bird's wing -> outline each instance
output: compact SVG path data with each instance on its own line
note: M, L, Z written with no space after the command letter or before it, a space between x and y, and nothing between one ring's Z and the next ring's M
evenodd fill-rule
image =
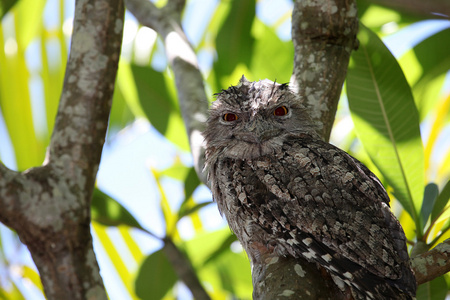
M335 268L339 275L347 269L347 279L354 279L354 275L365 276L364 280L359 280L360 285L371 281L376 285L375 279L387 280L389 286L404 286L409 289L408 285L413 287L414 276L410 271L404 233L396 218L392 215L388 206L389 199L384 189L374 175L359 162L343 151L325 142L306 138L301 140L297 139L286 142L282 150L273 157L266 156L254 161L241 162L248 166L241 179L247 181L241 194L245 192L245 197L241 195L243 208L258 222L267 229L284 236L286 251L294 255L303 256L324 266L329 263L329 269ZM244 170L245 166L238 166L236 170ZM327 260L333 260L332 265Z

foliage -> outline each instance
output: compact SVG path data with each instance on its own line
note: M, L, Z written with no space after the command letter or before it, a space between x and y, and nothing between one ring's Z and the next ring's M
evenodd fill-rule
M353 54L348 74L346 94L342 97L335 128L342 129L351 116L354 126L333 132L332 142L350 152L371 168L388 188L392 195L392 208L400 219L411 245L421 240L429 249L450 236L450 167L449 128L450 94L445 79L450 68L450 29L444 29L423 37L398 58L394 56L379 37L386 40L411 26L425 26L417 18L390 9L360 2L360 48ZM93 230L100 258L101 267L110 270L116 277L103 274L107 288L118 284L126 297L148 299L181 297L187 293L180 285L173 269L160 248L164 238L170 237L189 259L213 299L248 298L251 293L250 266L244 253L235 250L235 240L227 228L209 229L207 217L201 213L212 211L211 199L198 196L200 183L188 159L172 159L170 166L158 167L147 165L148 187L158 203L153 206L164 217L161 225L156 219L149 222L131 208L134 197L113 197L97 189L92 200ZM41 164L50 138L62 83L67 53L67 18L65 0L58 0L59 8L53 9L48 0L21 0L16 1L1 1L0 58L0 153L2 161L11 168L22 170ZM292 72L293 52L292 41L281 40L279 33L289 27L291 2L287 1L279 11L265 1L208 1L211 11L204 7L204 26L192 22L200 15L191 11L199 9L199 1L189 1L182 21L198 55L209 95L236 82L243 73L251 80L268 78L280 82L288 82ZM133 32L132 19L128 18L124 45L113 102L108 139L111 144L120 139L132 125L145 119L173 146L173 153L164 155L185 157L188 145L176 97L175 85L171 71L166 68L160 41L142 46L142 38L149 40L148 32L139 27ZM42 289L33 265L14 234L3 227L0 233L0 299L20 299L39 294ZM444 299L449 289L442 277L419 287L418 299ZM56 27L44 23L44 5L47 15L57 15ZM121 299L121 294L110 293L111 299ZM137 204L143 208L152 205L149 201ZM185 227L192 227L191 233L187 235ZM266 17L265 10L271 11L271 18ZM347 97L349 109L344 104ZM157 156L153 161L163 160Z

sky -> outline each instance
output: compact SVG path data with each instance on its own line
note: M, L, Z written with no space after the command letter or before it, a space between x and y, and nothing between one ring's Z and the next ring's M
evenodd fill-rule
M164 234L164 223L159 206L159 196L150 168L161 170L170 166L177 157L188 166L193 165L190 154L179 150L162 136L145 120L140 119L119 132L111 135L104 148L97 179L98 187L116 199L131 212L144 227L159 236ZM415 24L385 38L384 41L397 58L407 50L428 36L444 28L450 27L450 21L429 21ZM196 0L190 2L184 14L183 25L191 42L196 46L200 41L201 35L216 5L217 0ZM94 238L94 245L107 289L112 300L119 299L128 299L125 289L121 284L101 246ZM143 28L139 31L135 19L127 13L125 27L123 53L125 58L130 54L132 43L144 43L142 49L144 60L146 51L154 41L154 32ZM288 0L278 1L263 0L258 2L257 15L269 26L291 9L293 2ZM0 114L0 155L4 163L10 168L15 169L13 150L8 140L4 122ZM218 212L215 205L211 205L199 211L205 227L211 230L225 227L226 223ZM183 199L183 186L175 180L163 179L162 183L172 207L178 207ZM1 224L0 231L7 257L23 260L31 264L31 259L24 249L20 249L21 255L17 255L16 249L6 245L13 245L11 233ZM160 248L162 243L141 233L133 232L143 252L150 253ZM45 23L47 27L57 26L58 22L55 11L57 0L48 0L45 12ZM179 223L180 234L187 240L195 234L191 223L186 218ZM202 70L208 70L214 58L214 53L202 52L199 56L199 62ZM196 190L194 197L198 203L212 200L208 189L203 186ZM278 33L281 39L290 40L290 22L289 18L278 27ZM23 291L29 295L30 299L40 299L31 286L21 283L17 273L16 281ZM165 67L166 61L163 52L157 54L152 64L156 69ZM30 67L39 67L34 54L37 50L32 46L27 50ZM70 29L70 21L73 15L73 0L67 0L66 7L67 25ZM450 138L442 138L438 141L441 149L450 149ZM30 82L31 90L40 95L39 83ZM348 130L352 125L348 118L342 120ZM181 292L182 299L191 299L189 292ZM42 106L42 99L36 99L33 108ZM121 239L112 229L110 234L117 240ZM444 136L450 137L450 130L448 126ZM339 139L341 135L333 133L332 139ZM421 128L425 133L428 129L426 124ZM122 252L125 257L128 255L122 246Z

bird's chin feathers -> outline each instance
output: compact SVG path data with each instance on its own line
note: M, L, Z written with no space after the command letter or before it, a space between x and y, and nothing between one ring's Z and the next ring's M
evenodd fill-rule
M258 143L254 143L243 141L237 141L228 145L224 148L222 152L223 156L235 159L245 159L243 160L251 159L255 159L262 156L273 154L281 148L283 142L283 138L274 138L269 140Z
M250 160L258 158L263 156L270 155L281 150L282 145L285 138L283 136L279 136L268 140L257 143L250 142L236 139L230 141L225 144L219 145L207 149L206 154L206 164L209 165L215 162L219 158L228 158L242 160Z

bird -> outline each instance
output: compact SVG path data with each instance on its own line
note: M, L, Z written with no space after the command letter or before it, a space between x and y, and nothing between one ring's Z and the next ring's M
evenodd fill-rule
M414 299L417 287L415 277L410 264L405 234L399 222L390 210L388 194L378 178L363 164L341 149L321 139L302 99L288 84L280 84L267 79L253 82L242 76L238 84L215 94L216 99L211 105L203 134L205 145L205 169L213 198L232 231L236 234L251 261L255 261L265 253L304 259L325 270L342 290L350 291L352 299Z

